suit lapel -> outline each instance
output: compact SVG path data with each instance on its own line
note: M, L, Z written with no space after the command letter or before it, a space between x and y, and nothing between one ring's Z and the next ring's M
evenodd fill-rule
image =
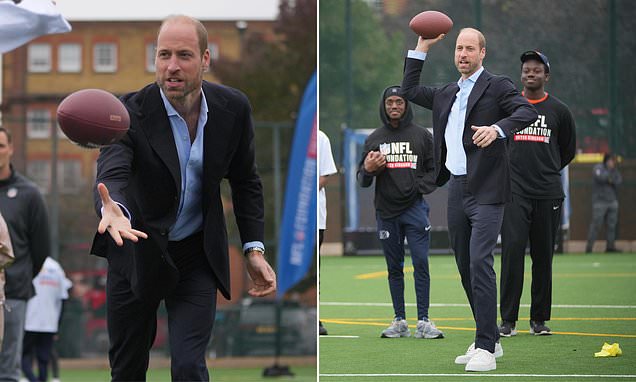
M227 168L226 157L226 153L233 141L232 136L234 132L235 118L234 113L227 108L227 100L223 97L204 81L203 88L208 105L208 119L204 129L204 146L203 155L204 179L220 179L224 177Z
M489 85L489 81L491 76L485 69L478 78L469 96L466 110L465 121L467 120L474 106Z
M152 86L148 91L149 93L144 100L141 110L141 114L140 121L142 129L147 138L150 145L167 167L175 182L176 189L181 190L181 180L179 160L172 130L164 105L157 86Z

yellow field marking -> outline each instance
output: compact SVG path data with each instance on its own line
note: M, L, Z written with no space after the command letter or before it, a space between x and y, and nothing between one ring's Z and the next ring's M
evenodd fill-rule
M373 272L355 275L354 277L355 279L364 280L372 279L385 278L389 275L387 271L379 271L377 272ZM455 279L459 280L459 274L453 274L451 275L435 276L431 276L432 279ZM406 274L413 273L415 269L411 266L406 266L408 267L404 267L403 272Z
M564 317L562 318L551 318L551 321L636 321L636 317L623 317L625 318L617 317L606 317L584 318L568 317ZM528 319L530 318L526 318L526 320Z
M620 278L629 277L635 277L636 273L632 272L612 273L595 273L554 273L552 277L556 279L563 278L595 278L622 277ZM365 280L383 278L388 277L388 271L379 271L377 272L372 272L355 275L354 278L360 280ZM459 274L454 274L452 275L431 275L431 279L459 279ZM414 269L411 265L410 267L404 267L404 274L413 273ZM524 273L524 278L529 279L531 278L531 273Z
M593 333L571 332L560 332L554 331L551 333L555 334L564 335L583 336L604 337L611 337L632 338L636 338L636 335L628 334L613 334ZM528 331L518 331L521 332L530 332Z
M388 324L385 322L363 322L346 320L336 319L328 319L320 318L323 323L337 324L350 325L357 325L376 326L380 326L384 327ZM469 331L474 331L476 328L469 328L449 327L437 326L437 328L444 329L462 330ZM416 327L416 325L409 325L409 327Z
M375 326L379 326L383 327L387 325L387 322L373 322L361 321L361 319L330 319L321 317L321 322L331 324L354 325ZM619 334L597 333L571 332L567 332L553 331L552 333L556 335L586 336L601 337L636 338L636 334ZM474 331L475 327L457 327L436 325L438 329L462 331ZM529 330L517 330L521 333L529 333ZM412 324L408 327L415 327L417 326ZM635 320L634 318L630 318L627 320ZM589 319L579 319L582 320L591 320ZM553 318L552 320L558 320ZM441 319L437 320L441 322Z
M363 279L361 280L369 279L373 279L380 278L388 276L388 272L386 271L378 271L380 272L375 272L356 275L354 279ZM413 271L413 267L405 267L404 269L404 273L412 273Z
M583 278L606 277L632 277L636 276L636 273L631 272L611 273L595 273L591 272L589 273L554 273L552 278L579 278L579 277ZM527 273L529 274L524 274L524 277L531 277L531 274Z

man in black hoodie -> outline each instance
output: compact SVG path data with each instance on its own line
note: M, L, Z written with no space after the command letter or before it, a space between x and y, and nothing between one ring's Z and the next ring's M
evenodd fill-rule
M391 325L383 331L381 337L386 338L409 337L411 334L406 320L404 298L404 239L407 238L413 261L418 320L415 338L443 338L443 334L429 319L428 315L430 288L430 281L428 260L430 225L428 218L429 207L423 196L435 190L434 180L433 143L431 133L412 122L413 115L408 103L402 96L400 86L391 86L384 90L380 104L380 116L383 126L377 129L367 138L358 172L358 179L362 187L369 187L376 177L375 202L378 236L382 245L387 265L389 285L394 311L394 319Z
M18 381L20 377L20 368L27 301L34 295L35 291L32 280L39 272L50 251L50 238L46 205L36 185L15 170L11 164L13 152L12 136L7 129L0 127L0 212L7 223L15 260L13 264L6 269L5 306L0 305L0 309L5 309L4 338L0 355L0 381Z

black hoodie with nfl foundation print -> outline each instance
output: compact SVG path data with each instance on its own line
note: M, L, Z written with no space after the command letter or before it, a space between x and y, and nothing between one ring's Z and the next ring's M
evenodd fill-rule
M391 125L385 107L385 99L394 95L402 97L400 86L390 86L383 91L380 101L379 109L382 126L374 130L366 139L357 175L358 182L363 187L369 187L376 177L375 192L375 207L382 219L392 219L411 207L415 201L435 190L434 173L433 144L432 134L426 129L413 123L413 113L410 105L405 98L405 111L396 128ZM364 160L370 151L379 151L385 155L387 164L385 168L373 173L364 170Z

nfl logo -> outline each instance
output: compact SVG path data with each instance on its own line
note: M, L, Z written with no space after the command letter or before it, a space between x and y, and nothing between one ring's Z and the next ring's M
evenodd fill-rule
M382 143L384 144L380 144L379 147L380 152L384 155L386 155L390 154L391 150L390 148L390 144L386 143Z

